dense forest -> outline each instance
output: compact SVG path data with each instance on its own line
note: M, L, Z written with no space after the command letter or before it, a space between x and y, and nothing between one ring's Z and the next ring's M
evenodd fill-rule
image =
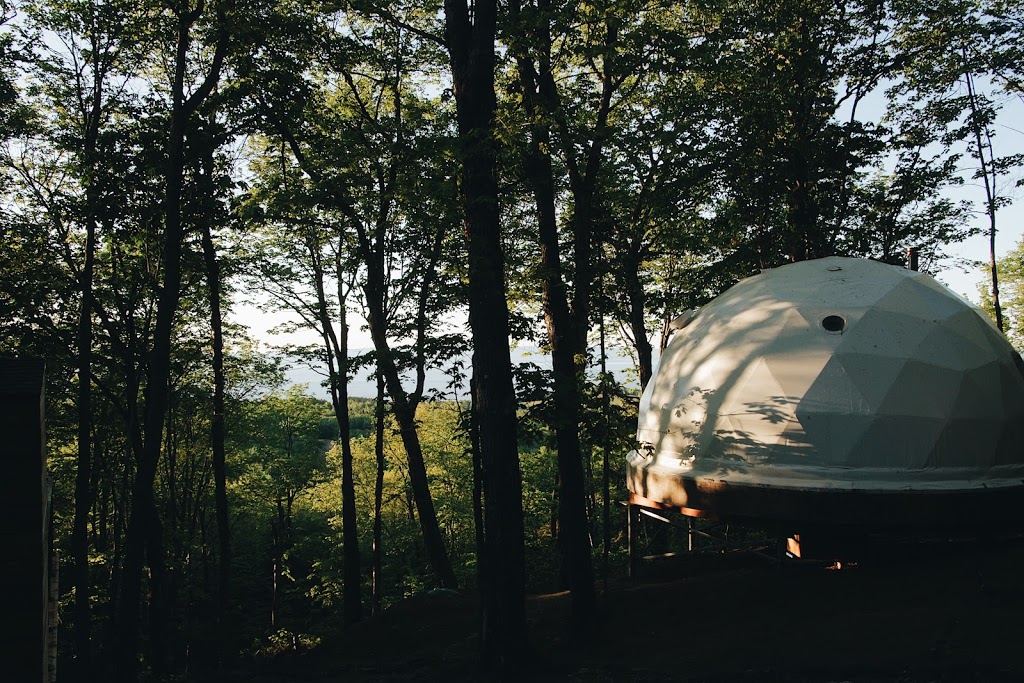
M1011 202L1024 162L1007 142L1006 108L1024 99L1024 5L1014 0L710 0L699 2L492 0L428 2L225 0L0 0L0 355L45 358L55 541L61 564L61 678L67 680L175 680L243 658L314 646L328 631L349 628L409 596L428 591L480 591L480 666L503 671L518 667L531 650L524 594L570 589L573 633L585 636L598 621L597 580L623 571L622 459L634 430L637 392L649 379L674 317L760 269L836 253L902 264L912 246L926 269L955 254L958 242L983 231L991 241L987 296L999 325L1014 330L1019 306L1000 306L998 272L1020 281L1020 250L995 267L999 209ZM258 304L316 343L289 346L255 338L236 314L242 304ZM604 366L612 348L633 358L636 381L621 383ZM325 390L286 384L286 367L301 364L322 374ZM349 396L347 379L369 369L377 381L376 397ZM512 364L509 344L539 346L551 363ZM955 201L947 190L966 183L980 187L977 202ZM357 355L350 346L351 330L369 332L373 349ZM427 372L450 378L445 391L427 391Z

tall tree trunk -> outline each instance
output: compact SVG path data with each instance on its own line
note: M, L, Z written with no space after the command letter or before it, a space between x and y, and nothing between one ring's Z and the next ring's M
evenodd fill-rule
M456 101L469 264L469 314L474 348L473 363L475 414L483 479L484 517L484 546L478 549L484 570L481 580L482 606L481 641L483 666L507 670L522 667L529 648L525 615L525 554L523 532L522 491L517 445L516 399L512 379L509 339L508 307L506 299L496 166L497 142L494 135L496 100L494 87L496 20L496 1L480 0L472 4L472 17L464 0L445 0L445 32Z
M472 491L475 543L478 550L477 576L478 584L482 586L485 579L489 576L485 564L487 559L482 551L485 547L486 539L486 526L484 516L483 491L483 468L480 450L480 439L475 398L475 379L471 377L470 382L470 394L471 398L469 420L470 451L473 470L473 487Z
M623 270L621 274L624 280L626 305L628 309L628 320L634 348L637 355L637 366L641 393L653 376L653 349L649 339L646 324L646 293L640 278L640 267L641 259L639 239L636 244L631 243L629 247L630 251L623 260Z
M86 248L84 263L80 277L82 297L78 331L78 416L77 447L78 453L75 492L75 512L72 536L72 551L75 569L75 645L78 675L84 678L90 674L91 662L89 597L91 592L88 558L89 554L88 521L91 504L90 481L92 474L91 368L92 364L92 318L91 314L96 225L90 218L87 222Z
M344 557L343 562L343 617L345 625L349 626L359 621L362 617L361 588L361 567L354 480L347 384L349 373L348 329L347 318L347 291L343 287L341 261L336 260L337 271L340 329L337 351L338 371L331 381L338 388L332 394L335 404L335 411L339 426L342 451L342 505Z
M272 628L278 628L278 592L279 578L282 572L282 552L281 548L282 544L280 523L277 521L272 521L271 525L272 537L272 578L271 609L270 618ZM280 500L277 507L280 509Z
M170 380L173 324L180 297L183 230L181 205L184 176L184 137L190 115L211 93L217 82L226 46L226 23L222 8L218 6L218 21L220 32L212 63L203 84L186 100L184 83L190 44L190 30L202 13L204 5L200 3L196 9L187 8L177 15L177 40L171 96L172 104L167 143L167 169L165 193L164 245L162 259L163 281L159 290L153 345L148 360L143 439L133 490L132 505L125 541L125 560L119 620L118 653L115 676L116 681L136 682L142 570L147 553L150 562L151 612L154 629L150 636L154 669L161 670L164 664L164 633L170 614L163 602L165 575L162 529L155 502L154 485L161 448L164 422L168 404Z
M393 410L407 456L409 476L425 546L436 581L440 587L457 588L457 582L442 536L433 502L415 418L416 409L421 398L425 379L424 352L427 298L443 241L441 231L436 235L430 263L424 275L418 307L416 341L417 363L417 386L411 394L405 391L388 340L387 289L385 267L385 234L393 196L390 190L383 192L372 240L361 220L355 220L362 259L367 270L363 285L368 325L376 356L378 374L382 375L393 405ZM396 157L389 169L387 188L395 187L399 161Z
M142 571L148 542L150 560L160 563L164 548L154 546L162 543L162 532L154 498L154 484L161 448L165 415L168 404L173 323L179 300L181 280L181 250L183 235L181 220L181 198L184 166L183 141L186 120L181 98L185 55L187 51L187 25L179 24L179 72L175 78L174 102L168 139L168 165L166 184L163 268L164 276L158 301L153 347L149 357L148 376L145 391L145 411L142 448L132 492L132 507L125 539L126 550L120 622L118 681L133 681L137 680L137 661ZM161 614L156 613L159 606L150 606L159 632L150 634L155 660L162 660ZM158 596L164 576L161 568L150 577L150 588ZM160 668L163 661L153 661L153 666Z
M211 313L212 347L212 363L214 378L213 409L211 424L212 461L214 478L215 508L219 554L217 587L218 591L218 620L222 626L219 636L221 641L221 657L225 652L225 644L230 635L229 621L231 574L231 549L229 515L226 490L225 431L225 384L223 334L221 310L221 283L220 266L213 241L209 222L204 220L202 238Z
M352 284L347 284L343 255L345 251L344 236L340 233L333 257L333 272L337 285L337 300L340 332L335 333L326 292L326 272L321 241L311 236L307 239L307 253L312 272L317 299L316 312L327 361L332 406L338 428L342 451L342 475L343 563L343 617L345 625L350 626L362 618L361 587L361 565L356 512L348 393L349 361L347 310L347 300Z
M570 310L569 297L561 260L556 211L555 187L550 155L551 142L549 130L542 121L542 114L551 113L553 106L552 74L537 72L525 46L526 36L520 36L520 43L515 49L524 104L532 122L529 129L530 148L526 165L528 178L535 198L538 224L543 304L552 361L553 381L554 428L558 460L558 535L563 567L570 586L574 633L587 633L595 623L596 609L583 456L579 434L581 403L580 371L575 361L586 349L586 325L589 307L589 282L590 225L586 181L574 181L574 206L577 214L574 226L577 259L576 310ZM549 68L550 37L547 28L540 30L542 70ZM519 17L519 4L514 0L509 10L514 19ZM543 107L541 91L546 89L549 106Z
M369 328L376 353L378 371L384 378L392 403L395 417L407 456L410 482L425 546L437 584L442 587L457 588L457 581L449 560L430 491L424 458L415 421L415 410L401 383L401 378L383 330L385 326L382 301L375 284L369 284L372 276L368 274L366 293Z
M986 199L986 214L989 220L988 238L989 250L990 288L996 324L1000 331L1005 330L1000 300L996 248L997 225L996 216L998 205L997 189L995 184L996 174L992 150L992 143L987 126L983 128L979 120L979 106L973 76L968 70L965 74L970 110L970 120L975 139L976 155L979 165L979 174L982 176ZM986 147L990 153L987 161L985 153ZM965 62L967 57L965 48L964 53Z
M602 576L606 601L607 595L609 567L609 559L611 547L611 535L610 512L611 507L610 486L610 469L609 464L611 435L610 412L609 379L607 364L607 355L605 331L605 317L602 312L600 323L600 347L602 430L601 442L602 446L602 474L603 520Z
M582 450L579 435L581 397L574 322L568 306L558 250L557 230L555 226L553 183L548 184L541 180L535 188L538 199L538 213L543 214L540 221L540 236L543 298L548 337L552 355L554 422L555 438L558 456L559 486L559 545L570 588L574 630L578 633L585 633L593 626L596 608L586 502L586 492ZM549 164L547 179L551 177Z
M91 591L88 560L89 551L88 520L91 497L90 480L93 476L92 447L92 346L93 340L92 319L97 221L97 212L101 201L96 185L98 169L97 152L99 131L103 114L105 70L103 52L94 41L92 53L92 69L91 105L81 111L84 133L82 158L88 173L86 191L86 238L84 259L79 281L81 299L78 326L78 394L77 463L75 493L75 511L71 544L75 570L75 649L78 676L84 678L91 674L90 616L89 599Z
M385 426L384 422L385 416L385 387L383 377L378 372L377 379L377 394L375 408L375 438L374 447L376 467L374 493L374 507L372 553L372 605L373 615L381 614L382 564L382 516L383 490L385 467L384 438Z

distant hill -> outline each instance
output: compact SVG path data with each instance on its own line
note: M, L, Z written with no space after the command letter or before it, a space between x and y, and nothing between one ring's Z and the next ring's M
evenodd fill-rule
M308 384L311 393L329 399L327 390L321 385L326 377L305 366L296 365L285 374L290 384ZM635 373L631 359L616 350L610 350L607 360L608 370L620 381L636 387ZM513 363L532 363L546 370L551 368L550 356L536 347L518 347L512 351ZM349 384L348 390L350 397L362 397L367 398L376 396L376 382L370 376L369 369L359 373ZM454 398L450 384L452 379L449 374L441 370L434 369L427 372L425 386L428 393L432 391L443 392L450 398ZM465 398L468 393L468 379L464 386L459 388L458 398ZM367 348L350 350L353 357L372 350ZM471 359L468 355L461 359L466 372L470 367ZM414 383L411 375L407 377L409 388ZM596 374L596 367L591 370Z

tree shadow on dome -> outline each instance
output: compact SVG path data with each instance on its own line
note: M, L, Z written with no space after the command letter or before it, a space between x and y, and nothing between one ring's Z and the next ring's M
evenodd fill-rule
M715 445L709 450L716 453L717 459L734 464L730 472L749 473L745 468L741 471L734 466L738 463L749 465L805 464L808 457L814 453L813 444L803 429L795 413L799 399L786 396L772 396L763 401L750 401L745 403L744 421L759 420L774 426L788 423L792 426L769 435L771 440L766 440L765 435L741 428L723 428L720 423L713 433ZM739 414L728 417L739 418Z
M730 328L728 319L713 318L702 322L699 315L687 334L695 343L702 342L699 355L695 354L696 349L668 348L654 380L649 409L663 413L670 410L679 419L691 409L686 403L698 404L691 398L699 394L703 401L705 415L717 415L726 399L750 365L762 357L762 353L771 343L771 339L760 339L742 357L734 358L735 364L714 388L693 387L688 383L702 374L701 368L714 361L719 355L752 343L749 327ZM758 324L758 328L782 327L781 319L791 312L792 306L762 295L748 301L748 309L764 309L770 314ZM696 420L695 424L700 432L696 442L704 442L711 436L712 426L705 420ZM664 431L653 445L656 451L662 450L666 440ZM703 344L708 337L714 337L714 343ZM692 368L685 373L681 372L684 365Z
M763 401L751 401L744 404L748 408L747 412L761 415L762 419L772 424L778 424L789 421L796 421L795 410L801 399L786 396L772 396Z

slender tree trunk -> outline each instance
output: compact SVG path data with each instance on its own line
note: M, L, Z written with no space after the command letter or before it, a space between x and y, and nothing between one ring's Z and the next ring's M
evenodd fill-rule
M623 269L621 274L624 280L626 304L628 308L628 319L634 347L637 355L637 366L641 392L653 376L653 349L648 337L645 314L646 310L646 294L640 278L640 255L638 245L629 246L631 251L623 261Z
M221 283L220 266L213 241L209 222L204 220L202 240L211 311L212 349L213 355L212 362L214 378L213 409L211 424L211 437L215 508L219 553L217 589L218 593L218 620L223 627L220 633L222 658L225 652L226 640L230 637L229 620L232 553L231 549L229 515L226 491L225 424L225 385L223 333L221 310Z
M410 481L426 549L438 586L456 589L457 581L449 560L431 496L424 458L415 421L415 410L404 389L385 334L386 324L383 300L383 288L382 274L368 262L367 280L364 286L370 333L376 353L378 371L384 378L392 403L395 417L407 456Z
M78 333L78 424L77 439L78 455L75 491L75 512L72 537L72 551L75 568L75 643L78 675L84 678L90 674L91 662L89 597L91 592L88 561L89 551L88 526L89 510L91 506L90 481L92 474L91 368L92 364L92 318L91 314L96 228L95 222L90 219L87 223L85 257L80 279L82 297Z
M154 672L159 675L171 669L170 655L173 651L171 640L176 631L172 623L174 610L172 576L168 571L164 539L164 531L154 494L146 502L148 509L145 520L146 546L146 560L149 570L150 665Z
M603 521L602 576L604 584L605 600L607 600L607 595L611 538L610 511L611 507L610 486L610 469L609 465L611 434L610 414L609 377L607 367L607 360L605 330L605 317L602 312L600 323L601 404L602 410L602 477Z
M979 165L979 172L983 179L986 198L986 211L989 221L988 237L989 245L989 265L992 300L996 325L1000 331L1004 331L1004 325L999 293L999 287L996 248L997 224L996 220L997 198L993 165L986 160L985 153L986 146L991 156L992 148L991 138L987 140L987 145L983 142L983 127L978 121L979 109L973 75L968 71L965 75L968 91L968 98L971 111L971 120L976 146L976 155ZM988 138L988 132L986 128L984 135Z
M388 341L387 291L385 267L385 233L389 199L385 197L375 227L375 236L372 242L362 223L355 219L362 258L367 271L363 285L368 326L376 355L377 371L384 379L407 456L410 482L425 546L436 581L440 587L457 588L457 581L451 565L440 529L430 490L426 468L415 419L415 414L424 382L423 329L427 319L424 312L426 292L431 276L425 273L418 314L417 351L419 356L417 369L418 379L416 390L410 395L405 390ZM440 236L432 253L432 269L440 255ZM392 165L390 183L394 183L397 166Z
M372 551L372 596L373 614L378 616L381 612L382 570L382 513L384 477L386 464L384 451L385 415L385 387L383 378L378 372L377 379L377 393L375 409L375 438L374 447L376 467L374 494L373 538Z
M92 346L93 342L92 317L96 242L97 238L97 211L101 200L98 194L95 175L98 171L97 152L98 137L103 113L105 68L101 66L101 52L94 43L92 56L93 78L91 93L91 106L82 111L84 135L83 158L89 173L86 189L86 238L84 259L79 282L81 298L78 326L78 393L77 464L75 494L75 512L71 544L75 570L75 648L78 675L83 678L91 675L91 640L89 599L91 591L88 560L89 553L88 518L92 498L89 483L93 476L92 447Z
M473 471L473 489L472 493L475 537L475 544L478 549L477 577L479 585L483 585L489 576L487 572L485 551L486 547L486 525L484 517L483 488L483 466L480 450L480 440L475 395L475 380L471 376L469 425L470 435L470 448Z
M133 681L137 680L137 661L142 571L148 543L161 543L162 532L155 504L153 488L160 454L165 416L168 404L173 320L177 309L181 282L181 249L183 234L181 219L181 197L184 165L183 148L185 118L180 96L184 71L184 60L188 42L183 33L179 38L179 73L176 77L175 97L168 143L168 164L163 265L164 277L158 302L153 347L149 359L148 378L145 391L145 411L143 443L133 488L132 507L126 534L126 552L120 622L118 681ZM160 584L164 578L161 566L151 574L151 587L154 595L160 595ZM162 659L163 640L159 632L150 634L152 646L157 659ZM151 561L163 555L163 546L148 549ZM161 624L162 615L154 613L154 623ZM162 667L162 661L154 661L154 667ZM159 606L151 606L155 613Z
M393 358L387 336L386 288L384 266L384 234L393 197L389 188L382 192L373 242L356 208L347 198L339 195L337 205L356 228L362 258L367 270L366 279L363 286L366 297L367 319L376 354L378 371L384 378L388 393L392 397L394 414L407 455L410 482L426 549L437 584L442 587L457 588L457 581L451 566L431 496L425 463L415 423L415 414L425 373L422 366L422 328L417 332L418 378L417 390L410 394L403 388L399 372ZM279 122L279 129L302 168L319 182L323 183L327 180L315 165L310 163L295 138L283 123ZM396 181L400 160L396 157L388 172L387 188L393 187ZM418 320L425 325L426 318L422 313ZM424 281L424 288L429 287L429 275Z
M177 16L177 39L171 95L172 104L167 143L167 170L165 192L164 247L162 258L163 281L159 291L153 344L148 360L143 438L133 491L132 507L125 539L125 561L119 621L118 654L114 680L120 682L136 682L142 570L147 553L150 563L151 611L154 630L150 635L153 668L158 671L163 668L165 655L165 628L169 626L170 613L163 601L165 574L162 529L154 498L154 482L161 450L163 430L169 395L173 325L180 297L183 230L181 205L184 179L184 135L190 115L212 91L218 79L226 45L225 21L222 8L218 7L219 36L211 67L201 86L186 100L184 83L189 52L191 28L204 9L201 3L195 11L188 8Z
M271 523L272 539L272 558L273 556L272 576L271 611L270 615L271 625L274 629L278 627L278 592L279 578L282 572L281 528L279 522L275 521ZM277 505L280 509L280 500Z
M484 547L478 549L485 570L481 578L482 610L481 641L483 666L506 670L523 667L529 648L525 615L525 554L523 534L522 491L517 446L516 400L512 379L509 345L508 307L506 299L496 166L496 141L494 135L496 101L494 88L496 19L497 6L494 0L474 1L471 13L463 0L445 0L445 32L456 101L469 263L469 314L474 346L473 363L475 411L483 479L484 519Z
M333 395L335 399L335 411L339 425L342 450L342 505L344 557L343 562L343 617L345 625L350 626L362 619L361 584L361 567L354 480L347 386L349 371L347 309L347 291L343 291L341 261L337 265L340 330L337 352L338 371L331 381L337 388Z
M563 568L570 586L574 633L583 634L593 627L596 610L583 457L579 433L581 404L580 381L576 359L580 351L581 325L585 327L585 311L571 312L560 253L553 172L549 153L551 142L548 128L539 120L542 113L538 92L543 77L535 71L532 60L520 49L517 59L525 107L534 123L530 127L530 150L527 161L527 173L536 203L541 266L540 272L545 319L552 360L553 382L554 427L558 461L558 536ZM513 17L518 15L518 3L512 6ZM577 292L585 287L584 282L577 282ZM581 264L577 263L577 271L588 272ZM585 218L580 217L579 227L586 225ZM589 243L589 234L582 241ZM576 201L577 211L583 209Z

